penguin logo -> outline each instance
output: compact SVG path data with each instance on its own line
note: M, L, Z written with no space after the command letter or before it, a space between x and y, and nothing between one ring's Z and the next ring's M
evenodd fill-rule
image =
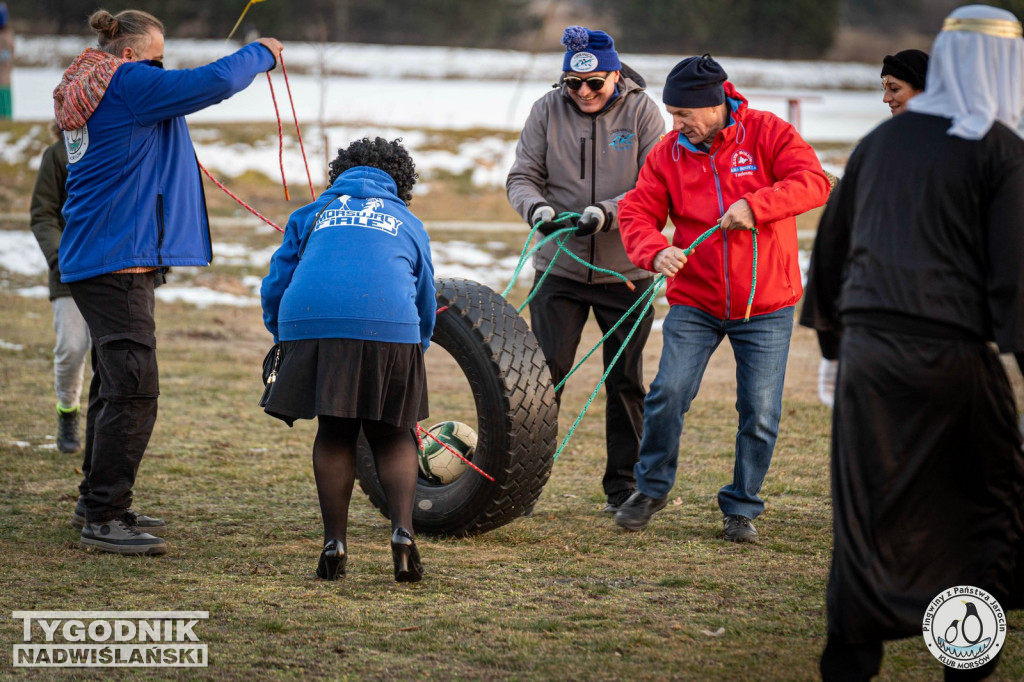
M981 639L983 632L983 625L975 603L965 601L966 608L965 613L961 627L961 634L966 642L970 644L976 644ZM973 639L969 637L969 632L974 632L975 628L978 634ZM969 630L968 625L972 626ZM973 618L973 621L969 620Z
M932 654L946 666L956 669L972 669L987 663L999 652L1005 640L1006 632L1006 618L998 601L987 592L972 586L956 586L943 591L929 603L924 616L922 629L925 642Z

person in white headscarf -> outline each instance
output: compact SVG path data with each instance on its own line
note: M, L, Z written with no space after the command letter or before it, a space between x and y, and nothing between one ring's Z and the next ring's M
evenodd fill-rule
M955 10L933 45L925 92L908 103L909 111L880 125L854 149L843 180L830 197L815 240L808 285L816 309L803 317L809 327L840 334L839 371L832 430L832 483L834 547L827 592L828 641L820 664L824 680L865 680L879 672L885 640L921 635L927 609L938 594L965 584L989 592L1005 609L1024 608L1024 464L1013 393L997 351L1022 355L1024 346L1024 141L1014 133L1024 101L1024 41L1020 22L1009 12L975 4ZM981 679L993 671L1000 650L989 636L986 649L970 660L973 670L946 669L946 679ZM954 630L940 631L947 647L970 649Z

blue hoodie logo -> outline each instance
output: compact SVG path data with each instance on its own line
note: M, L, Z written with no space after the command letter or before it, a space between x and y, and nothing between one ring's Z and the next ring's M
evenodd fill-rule
M635 139L635 133L627 130L617 130L612 132L611 140L609 146L617 150L628 150L633 147Z
M366 199L359 210L349 209L349 203L353 198L348 195L342 195L338 200L341 204L341 208L323 211L313 230L314 232L327 227L345 226L360 227L380 230L392 236L397 235L398 228L403 222L394 216L377 211L384 206L383 200L374 197Z

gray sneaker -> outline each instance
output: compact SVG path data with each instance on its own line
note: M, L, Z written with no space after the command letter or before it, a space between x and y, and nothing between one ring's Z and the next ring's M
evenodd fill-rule
M652 515L667 506L667 496L662 498L653 498L637 491L622 503L615 515L615 523L626 530L635 531L643 530L647 526Z
M724 534L727 541L757 543L759 538L758 532L752 524L750 519L739 515L724 515L723 520Z
M79 434L80 426L80 410L76 408L71 410L62 410L58 404L57 411L57 416L58 417L56 443L59 451L63 453L73 453L81 450L81 442Z
M135 516L127 511L121 517L98 523L87 522L83 527L79 545L84 548L94 548L102 551L126 555L137 555L142 554L157 555L166 553L167 547L164 539L140 531L135 525Z
M132 509L127 510L135 516L136 522L135 523L136 527L143 531L162 531L166 529L166 525L163 519L148 516L139 513ZM70 522L72 527L77 530L82 530L85 524L86 518L86 509L83 498L79 497Z

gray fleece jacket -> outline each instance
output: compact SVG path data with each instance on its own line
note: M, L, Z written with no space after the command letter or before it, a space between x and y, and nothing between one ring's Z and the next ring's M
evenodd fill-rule
M570 237L566 246L581 258L600 267L618 272L635 281L651 274L633 265L627 256L618 232L617 203L635 185L639 171L649 151L664 135L665 125L658 106L644 91L647 83L635 72L623 63L618 96L603 110L595 114L582 113L568 95L565 85L546 94L535 103L520 135L514 164L507 178L506 189L511 206L528 222L534 207L547 203L558 213L565 211L580 212L589 205L601 205L607 216L605 230L586 237ZM551 274L582 282L598 284L621 281L614 276L595 272L564 254L557 259ZM535 254L534 267L541 272L547 268L558 247L552 241Z

